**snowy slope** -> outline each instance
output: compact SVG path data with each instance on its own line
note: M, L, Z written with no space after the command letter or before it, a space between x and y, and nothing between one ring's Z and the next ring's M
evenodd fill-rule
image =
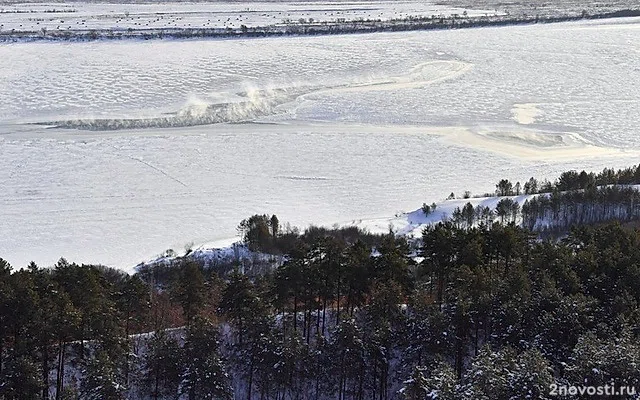
M410 212L397 214L396 216L383 218L373 219L353 220L350 224L366 230L373 233L387 233L391 230L398 235L414 238L420 237L425 226L432 225L449 219L456 208L462 209L467 203L471 203L475 207L480 206L487 207L494 211L497 204L501 199L508 198L516 202L521 206L529 199L537 195L522 195L518 196L489 197L447 200L437 203L436 210L427 216L420 208Z
M398 236L406 237L410 239L421 237L424 227L449 219L456 208L462 209L467 203L471 203L474 207L479 206L487 207L494 211L496 206L501 199L509 198L515 201L521 206L529 199L535 196L545 196L546 194L528 195L445 200L438 203L435 211L427 216L420 208L411 212L399 213L394 216L368 219L353 220L336 224L332 226L345 227L355 226L370 233L379 234L386 234L391 230ZM276 265L282 262L285 258L253 252L235 238L199 244L189 253L190 257L202 260L207 264L227 262L251 263L257 261L272 262ZM150 261L144 264L163 263L172 261L175 257L161 257ZM186 254L179 254L180 258Z

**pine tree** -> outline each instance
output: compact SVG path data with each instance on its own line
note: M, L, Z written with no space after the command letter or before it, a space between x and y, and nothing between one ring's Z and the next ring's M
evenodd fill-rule
M80 395L83 400L124 400L126 389L124 385L123 378L119 372L115 364L109 357L107 352L99 348L93 357L89 359L83 372L83 377L80 387Z
M67 293L61 290L51 299L53 306L53 317L51 323L51 328L55 335L55 340L57 348L56 361L56 399L60 399L65 387L64 378L68 343L73 337L75 332L77 332L80 322L80 317L79 312L73 305Z
M272 233L277 233L279 226L278 220L276 216L269 217L268 215L262 215L256 214L244 220L242 220L237 229L243 241L251 251L273 252L275 250L274 243L275 236Z
M370 276L371 266L371 248L361 241L357 241L347 249L346 256L345 277L344 277L347 295L347 309L349 317L353 317L355 307L360 307L365 303L366 297L370 290L371 282Z
M410 379L404 382L404 387L399 391L403 399L410 400L454 400L455 396L457 380L453 369L447 364L439 361L435 367L428 376L424 367L416 366Z
M182 267L182 271L176 291L175 296L180 303L183 309L183 315L188 325L192 321L204 307L206 290L203 274L199 266L194 262L187 261Z
M431 276L431 287L435 282L436 288L436 303L441 306L444 300L444 296L455 267L457 248L457 237L458 232L451 223L439 223L435 225L426 227L423 231L421 254L424 258L421 266L427 276Z
M119 295L116 304L125 324L124 332L125 336L129 336L132 332L139 331L139 328L144 325L149 315L150 306L149 295L149 288L138 275L135 275L126 277L120 286L119 291Z
M581 335L594 328L598 312L597 306L594 299L580 294L560 298L553 309L543 311L537 317L535 330L537 333L534 343L542 350L544 355L556 363L564 362L571 354Z
M532 177L524 184L524 193L527 194L533 194L538 193L538 184L537 180Z
M389 283L393 282L397 283L401 293L404 296L408 295L413 289L413 282L412 269L415 263L411 255L411 250L406 239L402 238L396 238L392 233L384 236L377 249L380 254L373 260L373 279L377 278Z
M99 267L87 265L80 266L68 262L63 258L55 266L53 276L59 287L67 293L74 307L78 310L80 320L74 336L80 339L81 343L80 359L82 360L88 353L85 338L101 338L103 342L117 342L118 315L113 300L109 296L109 285L105 280ZM107 345L109 351L116 350L116 346Z
M274 365L266 365L267 368L277 368L276 381L283 389L284 393L289 392L290 398L301 398L307 390L307 380L316 372L309 368L310 354L310 346L299 336L293 335L282 339L280 346L278 363Z
M279 221L276 215L275 214L271 217L270 221L271 235L274 240L278 237L279 233L280 226L279 225Z
M13 291L8 309L9 313L8 319L9 325L9 331L12 337L12 349L14 357L20 357L24 355L31 355L35 354L38 343L38 333L37 325L39 320L38 309L40 300L36 288L33 276L28 270L21 270L12 274L10 280Z
M508 347L495 351L485 346L474 359L471 367L464 377L464 385L460 387L459 398L466 400L498 400L529 399L550 400L549 388L554 381L548 361L536 350L528 350L518 354L514 349Z
M13 302L13 288L11 284L11 272L12 268L10 264L4 260L0 258L0 374L2 374L4 367L4 356L7 343L9 339L9 332L11 324L11 305Z
M146 350L143 356L142 374L143 374L141 385L146 393L150 395L152 399L156 400L167 397L172 399L177 395L180 382L181 368L181 349L176 340L169 335L165 330L159 330L149 339Z
M272 317L263 313L257 313L246 317L243 330L242 341L238 340L232 344L229 357L233 362L233 369L236 375L240 377L247 386L244 395L249 400L253 399L256 392L264 397L274 389L275 370L273 366L280 361L279 356L282 352L280 344L282 339Z
M54 356L55 352L53 347L56 343L56 331L55 331L57 319L57 297L60 290L51 278L50 270L40 270L33 261L28 267L28 269L33 278L34 288L38 295L37 316L33 326L37 340L37 346L41 364L43 393L42 394L43 399L47 399L50 385L49 379L50 371L53 367ZM64 293L60 297L65 298Z
M245 328L252 319L264 315L266 311L257 294L254 286L245 275L235 272L230 275L230 280L223 292L219 306L220 312L236 329L238 336L238 340L242 343L244 336Z
M333 389L337 391L339 399L351 397L356 398L362 398L364 391L366 364L366 347L364 342L362 329L358 326L354 320L343 320L332 332L330 344L331 354L331 359L334 360L333 369L333 377L339 379Z
M640 387L640 345L637 338L626 327L618 337L610 337L606 339L599 338L593 333L588 333L580 337L570 358L571 362L567 369L567 375L571 382L576 385L602 386L608 385Z
M403 349L402 361L405 367L422 366L427 366L429 367L434 366L438 358L449 357L452 353L454 336L451 331L451 315L436 307L432 307L414 306L409 310L409 314L404 321L406 325L404 329L400 332L400 343Z
M324 394L332 392L332 365L333 361L331 354L330 344L324 336L318 336L310 349L307 367L310 377L308 381L309 391L313 395L312 399L319 399Z
M29 357L25 356L16 356L10 354L7 362L0 376L0 397L4 400L36 400L41 398L43 388L41 367Z
M424 369L416 366L413 371L411 378L403 382L403 388L400 389L400 393L403 399L408 400L425 400L429 394L429 390L427 384L427 380L424 374Z
M506 179L503 179L499 181L499 182L496 186L496 195L499 196L509 196L513 195L513 185L510 181Z
M541 400L554 398L549 395L549 388L553 382L554 384L553 371L548 360L543 357L539 350L535 349L529 349L517 355L512 363L512 367L508 382L511 393L510 398L540 399Z
M426 400L454 400L456 394L457 384L457 380L455 371L447 363L440 361L436 365L427 378L426 382L427 393Z
M201 317L196 317L188 328L184 351L182 381L180 385L180 393L190 400L224 400L232 398L232 392L228 376L225 370L224 362L219 353L218 331L211 322Z

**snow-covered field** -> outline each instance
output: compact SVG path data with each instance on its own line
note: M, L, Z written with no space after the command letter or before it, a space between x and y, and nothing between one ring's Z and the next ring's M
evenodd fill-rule
M640 56L640 18L562 24L423 32L233 40L139 41L72 43L17 43L0 45L0 256L20 267L32 260L47 266L62 256L77 262L96 262L127 269L170 248L179 252L188 243L198 244L234 238L238 221L254 213L273 213L297 226L382 219L468 189L477 194L493 190L498 179L552 178L570 168L593 170L637 164L640 151Z
M124 31L128 29L143 30L188 28L192 29L229 28L236 29L244 25L248 27L259 27L304 21L329 22L349 21L361 19L380 20L400 19L410 17L450 16L454 14L471 16L500 15L504 13L493 8L484 10L439 5L429 1L382 1L378 2L362 1L318 1L284 2L228 1L171 3L169 7L164 3L124 3L116 4L74 2L68 3L46 2L38 3L4 2L0 0L0 31L29 32L66 32L100 30Z

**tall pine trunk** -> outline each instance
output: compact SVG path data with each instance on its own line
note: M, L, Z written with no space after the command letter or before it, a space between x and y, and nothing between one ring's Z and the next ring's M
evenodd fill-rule
M325 336L326 318L327 298L325 297L327 296L323 297L322 316L322 334L323 338Z
M49 344L46 342L43 350L42 369L43 369L42 374L43 383L42 396L42 400L48 400L49 398L48 391L49 393Z
M293 307L293 325L294 333L298 332L297 331L297 296L298 295L294 296Z
M253 348L252 350L252 354L250 359L249 372L248 384L247 393L247 400L251 400L252 389L253 383L254 363Z
M318 307L316 310L317 313L316 318L316 337L320 331L320 306L318 302Z
M302 334L303 338L306 338L307 334L307 312L308 304L305 300L304 306L302 312L303 310L303 330Z
M336 325L338 325L340 321L340 299L341 293L340 278L338 275L337 294L337 298L336 296L337 301L336 312Z
M307 324L307 332L306 341L308 345L310 342L310 335L312 323L312 311L309 307L308 313Z
M155 385L153 396L154 400L159 400L159 385L160 377L157 371L158 367L158 363L156 360L156 368L154 387Z
M64 387L65 359L64 361L65 355L65 347L66 345L64 341L60 340L59 343L59 350L57 371L56 384L56 400L61 400L62 392Z

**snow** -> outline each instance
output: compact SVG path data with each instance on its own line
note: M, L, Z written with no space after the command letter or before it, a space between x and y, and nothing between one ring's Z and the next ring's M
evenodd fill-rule
M533 124L540 113L535 104L530 103L528 104L515 104L511 112L514 114L514 120L520 124L524 125L528 125Z
M356 226L372 233L388 233L391 229L396 235L411 238L418 238L422 236L422 231L426 227L449 219L456 208L462 209L467 203L471 203L474 208L478 206L487 207L494 211L496 206L501 199L508 198L516 202L521 206L532 197L540 195L529 195L492 197L460 199L445 200L438 203L435 211L426 216L421 208L410 212L397 214L392 217L384 217L373 219L353 220L343 225L346 226Z
M499 179L524 182L531 177L552 179L569 169L598 171L605 167L621 168L637 164L639 148L640 71L637 67L640 18L514 27L357 35L229 40L146 41L71 43L17 43L0 45L0 256L19 268L32 260L46 267L62 256L74 262L100 263L128 270L171 249L181 254L187 243L222 248L235 239L238 222L254 213L276 213L279 219L304 229L312 223L326 226L358 223L378 232L393 229L415 235L426 221L418 212L401 212L468 190L475 194L491 191ZM48 129L56 121L108 121L115 130ZM182 115L187 123L126 130L126 120L176 121L175 115ZM513 108L532 103L538 112L529 125L514 121ZM200 125L197 115L224 114L225 123ZM441 203L432 218L465 204L465 200Z
M400 18L438 15L449 16L453 14L475 16L503 14L494 10L473 10L460 7L437 5L432 2L396 1L365 2L361 1L337 3L332 1L306 2L243 2L217 1L213 3L190 3L134 4L130 3L116 4L109 4L78 2L66 3L23 3L0 5L0 15L2 15L2 31L29 32L38 32L45 29L51 32L67 32L99 30L125 31L129 29L142 29L219 28L260 27L304 20L335 22L339 20L376 19L387 20Z

